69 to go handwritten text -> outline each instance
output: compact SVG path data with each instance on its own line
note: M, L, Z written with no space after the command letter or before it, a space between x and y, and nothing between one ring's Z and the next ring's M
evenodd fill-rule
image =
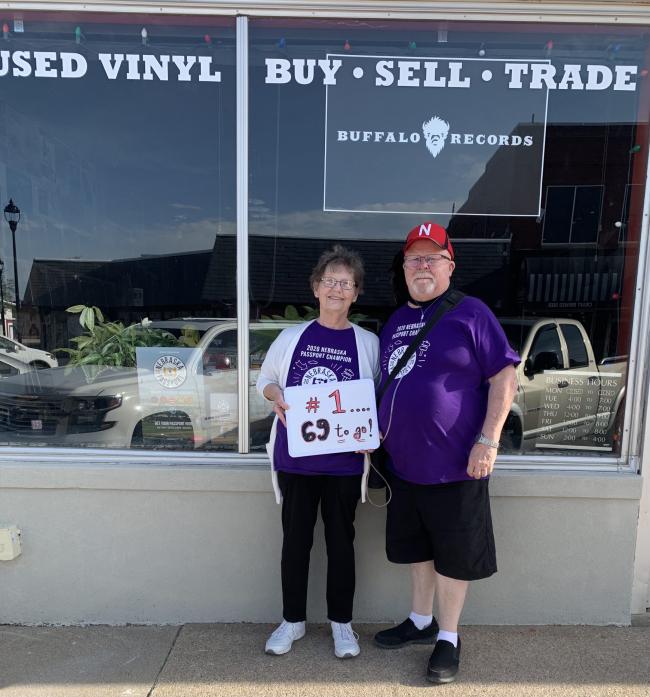
M374 383L369 379L354 380L285 388L284 398L290 408L286 412L289 454L294 457L374 449L380 444L376 410Z

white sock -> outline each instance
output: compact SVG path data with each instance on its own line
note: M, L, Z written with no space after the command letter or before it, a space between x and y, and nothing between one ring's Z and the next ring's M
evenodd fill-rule
M432 615L421 615L411 611L409 617L418 630L421 630L431 625L433 617Z
M439 630L437 638L437 641L445 640L453 644L454 647L457 647L458 643L458 632L451 632L444 630Z

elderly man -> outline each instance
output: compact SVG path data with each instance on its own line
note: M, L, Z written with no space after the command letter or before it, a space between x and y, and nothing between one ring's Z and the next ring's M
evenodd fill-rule
M379 420L390 462L392 497L388 506L386 540L387 558L394 563L410 564L412 587L412 613L402 624L375 635L375 643L382 648L397 648L414 643L436 643L427 668L427 678L434 683L453 682L458 671L461 645L457 627L470 581L485 578L496 572L496 560L487 481L494 467L501 431L516 391L515 365L521 360L509 345L501 326L487 306L476 298L465 296L439 319L389 386L381 401ZM382 383L448 291L455 266L453 247L444 228L428 221L410 231L404 245L404 272L410 300L395 311L383 329L380 341ZM439 625L433 616L434 593L437 601Z

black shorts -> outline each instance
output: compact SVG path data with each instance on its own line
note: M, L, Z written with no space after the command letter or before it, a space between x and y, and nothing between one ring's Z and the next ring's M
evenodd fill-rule
M475 580L491 576L497 569L495 548L489 500L488 480L471 480L433 485L413 484L392 475L390 481L392 496L387 509L386 538L386 551L389 561L396 563L413 563L433 560L437 572L444 576L461 580Z

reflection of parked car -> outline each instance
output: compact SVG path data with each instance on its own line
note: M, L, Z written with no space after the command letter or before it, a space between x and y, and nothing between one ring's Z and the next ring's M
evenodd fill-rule
M149 323L148 327L165 330L170 336L192 338L193 349L187 365L182 399L174 399L172 390L159 389L157 398L142 399L137 368L86 366L59 368L16 376L0 382L0 442L56 445L60 446L231 449L236 447L238 416L237 393L237 324L235 320L189 318ZM270 404L257 395L255 384L260 366L268 348L281 329L291 322L251 322L250 333L250 430L252 447L262 447L267 438L272 413Z
M517 368L518 391L504 430L504 446L509 449L548 448L611 451L620 435L627 364L626 357L606 358L597 365L588 335L580 322L568 319L505 319L499 319L511 344L520 354L522 361Z
M30 372L34 370L34 368L28 364L9 355L0 354L0 378L5 378Z
M0 355L6 355L21 361L36 368L52 368L58 366L58 362L54 355L45 351L28 347L5 336L0 336Z

